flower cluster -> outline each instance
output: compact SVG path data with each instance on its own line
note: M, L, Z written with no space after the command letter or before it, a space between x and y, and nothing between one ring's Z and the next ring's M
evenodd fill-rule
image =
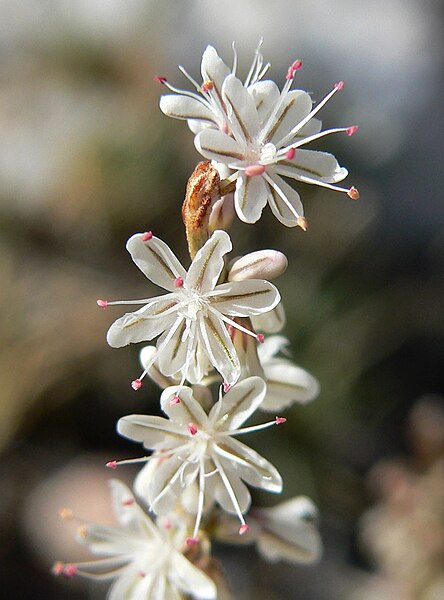
M307 497L291 498L269 510L252 506L250 486L277 494L284 488L278 469L238 437L282 424L287 420L278 413L296 403L303 404L317 397L320 385L312 375L292 362L288 349L289 341L280 334L286 321L279 291L271 281L283 274L289 260L278 250L262 249L231 260L232 243L227 230L235 213L246 223L256 223L267 203L283 225L307 227L299 194L283 178L343 191L356 200L357 189L336 186L348 173L331 154L301 148L308 143L335 132L355 133L357 126L324 130L315 115L343 87L342 81L315 107L308 93L291 87L302 62L294 61L289 67L283 88L264 78L270 65L264 63L260 44L246 79L237 77L237 54L231 70L210 45L204 52L201 65L202 83L198 83L180 68L196 90L179 90L162 77L156 78L173 93L161 96L160 108L166 115L186 120L195 137L195 146L207 161L199 164L188 183L183 213L191 260L187 271L170 248L150 231L133 235L126 244L133 261L151 283L165 290L164 294L133 301L96 301L101 308L123 304L141 307L122 316L111 325L106 336L110 346L117 348L139 342L156 342L141 349L142 372L130 385L138 391L147 375L161 387L160 407L165 416L135 414L122 417L116 426L119 435L143 445L150 455L106 463L112 470L123 464L143 464L134 482L134 493L116 479L110 482L119 527L89 524L79 527L79 542L104 559L85 563L56 563L54 573L113 579L108 597L115 600L210 599L220 596L222 576L211 556L210 534L226 542L254 543L268 561L285 560L306 563L318 560L322 545L316 528L317 512ZM271 421L257 423L258 411L273 413ZM245 425L248 419L256 419L255 424Z

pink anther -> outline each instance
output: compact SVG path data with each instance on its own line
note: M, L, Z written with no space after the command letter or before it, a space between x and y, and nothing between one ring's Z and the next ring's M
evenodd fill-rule
M295 75L296 72L302 68L303 64L301 60L297 60L292 63L288 69L286 77L287 80L293 79Z
M285 423L287 420L286 418L277 416L276 415L275 422L277 425Z
M242 535L249 531L249 525L245 523L244 524L243 523L239 529L239 535Z
M103 309L106 309L108 305L108 301L107 300L99 299L95 302L97 302L97 305Z
M188 537L186 540L186 544L187 546L192 547L198 544L199 542L199 538L197 537Z
M174 395L169 402L170 407L171 406L179 404L181 401L179 396L178 395Z
M196 425L195 424L190 422L187 426L187 429L189 433L193 436L197 434L198 430Z
M150 231L149 231L142 234L142 241L148 241L152 239L153 235L154 234Z
M131 386L135 392L136 391L139 390L143 385L143 383L141 379L136 379L131 382Z
M335 89L338 90L342 90L344 86L344 81L340 81L334 85Z
M347 191L347 195L353 200L358 200L360 197L359 191L353 186Z
M172 526L172 525L171 521L169 517L166 517L164 521L164 526L166 529L170 529Z
M58 561L53 565L52 569L52 573L57 576L62 574L64 570L64 563Z
M117 461L113 460L106 463L106 466L107 468L116 469L118 465Z
M214 83L210 80L204 82L201 89L203 90L201 91L207 92L213 89L214 87Z
M67 576L68 577L72 577L76 575L78 571L77 566L73 564L69 565L65 565L63 569L63 574Z
M262 175L265 171L266 170L265 166L257 164L246 166L245 173L248 177L252 177Z
M154 78L154 80L163 85L164 84L167 82L167 78L163 76L156 75Z
M264 343L265 338L264 334L260 333L256 335L256 338L258 342L262 344L263 343Z
M223 385L223 389L224 393L228 393L231 388L231 384L227 382L224 382Z
M174 286L177 288L179 288L183 287L184 283L184 279L180 276L176 278L174 282Z
M296 153L296 152L295 148L290 148L285 155L288 160L292 160L294 157Z
M130 506L134 504L135 502L134 498L128 498L123 500L122 500L121 504L123 505L121 506Z
M348 136L351 136L358 131L359 127L360 126L355 125L353 126L351 126L346 129L346 132Z

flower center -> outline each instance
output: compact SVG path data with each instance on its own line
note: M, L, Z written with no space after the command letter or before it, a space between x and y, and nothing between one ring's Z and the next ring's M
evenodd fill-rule
M181 298L183 305L178 311L179 315L188 320L195 321L199 313L206 313L209 304L208 299L202 296L196 292L191 290L182 290Z

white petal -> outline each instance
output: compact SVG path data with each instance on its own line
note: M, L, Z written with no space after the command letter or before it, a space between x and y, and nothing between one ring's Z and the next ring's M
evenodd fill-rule
M259 119L254 100L242 83L235 75L229 75L225 80L222 89L222 94L228 113L230 125L235 138L242 143L250 141L256 137L259 130Z
M231 339L222 320L210 313L199 318L199 324L201 339L208 355L210 361L226 382L232 385L236 382L240 374L240 366L238 358Z
M236 189L234 199L236 212L241 220L247 223L254 223L258 221L266 204L269 197L269 187L262 176L247 177L242 171L237 178Z
M214 160L220 163L229 164L244 161L245 155L245 150L244 146L226 134L220 131L212 129L206 129L196 135L194 142L197 150L201 155L208 159Z
M283 484L281 476L275 467L268 461L252 449L236 439L227 436L222 439L224 441L214 447L215 452L224 460L224 464L231 465L231 468L235 470L244 481L253 486L261 488L274 493L281 493Z
M272 364L263 365L266 378L267 378L267 395L260 408L262 410L274 412L283 410L295 402L306 403L314 399L319 393L320 387L318 382L310 373L287 360L281 359L275 359Z
M184 318L176 330L171 336L171 329L165 331L158 341L157 348L161 350L158 357L159 370L166 376L173 376L183 368L186 363L188 352L193 344L193 335L190 330L186 342L183 338L187 328L187 321Z
M124 572L120 577L118 577L109 590L107 596L107 600L121 600L130 597L131 591L140 581L140 576L136 569L132 568L127 568Z
M247 512L251 504L251 496L248 489L229 463L224 463L223 459L219 456L219 460L224 469L239 506L241 513ZM224 483L219 474L215 474L208 479L206 486L207 493L221 506L223 510L231 514L237 514L230 495Z
M283 138L299 123L309 114L312 109L312 100L309 94L302 90L293 90L288 92L280 109L274 120L271 128L267 133L266 141L270 141L274 143L278 142Z
M169 579L183 592L190 595L194 598L201 600L212 600L216 598L217 594L217 590L213 581L201 570L194 565L186 558L178 552L173 552L170 561L170 568L168 574Z
M110 346L116 348L124 346L130 343L135 343L143 341L149 341L154 338L167 329L172 327L177 318L176 312L170 312L163 316L168 311L173 310L177 303L175 297L171 294L167 294L159 298L154 299L140 309L131 313L127 313L118 319L112 324L107 333L107 341Z
M265 382L260 377L250 377L238 383L225 394L220 401L216 403L210 411L209 418L215 429L226 430L231 430L239 428L256 410L261 404L265 396L266 390Z
M213 112L201 102L188 96L173 94L160 96L160 110L166 115L174 118L183 119L194 119L206 121L211 123L215 123L215 118Z
M282 330L286 321L285 312L282 303L279 303L274 309L266 313L251 317L253 326L256 331L262 331L266 333L276 333Z
M304 177L307 177L327 183L336 183L342 181L348 174L347 170L339 165L335 157L329 153L317 151L305 150L298 148L293 161L285 161L277 163L274 167L274 171L281 175L299 180Z
M199 463L192 463L185 461L188 456L186 452L182 452L180 456L173 455L160 463L150 484L149 489L149 495L148 499L152 509L158 514L165 514L173 509L177 498L185 488L192 484L197 475L199 467Z
M168 420L162 417L145 415L139 415L133 414L121 418L117 424L117 430L119 434L131 440L143 443L144 447L148 449L170 448L179 445L187 440L186 432L182 432L179 428Z
M285 353L287 349L290 344L289 340L285 337L280 335L273 335L265 339L263 344L258 347L258 355L262 363L265 364L267 363L275 357L275 355L281 352Z
M152 362L157 353L157 350L155 346L144 346L140 352L139 357L140 362L144 370L145 370L148 365L153 365L148 369L147 373L152 380L162 389L178 384L178 378L173 376L169 377L163 375L159 369L156 361Z
M257 279L251 279L243 281L226 283L216 286L214 295L208 295L211 302L211 307L225 315L234 316L241 316L245 317L260 314L271 310L280 302L280 295L276 287L268 281Z
M230 69L219 56L215 48L211 46L207 46L202 56L201 69L202 78L204 83L211 81L213 84L214 91L220 99L222 92L222 85L225 79L230 73Z
M272 80L266 80L257 82L247 88L249 93L251 94L255 102L256 109L258 112L259 119L261 123L265 123L271 112L279 99L280 93L278 86Z
M204 245L197 253L189 269L185 282L185 288L195 290L202 294L214 289L224 266L224 257L232 248L230 237L225 231L217 230L213 234Z
M208 422L208 418L205 412L200 405L195 399L193 395L193 391L190 387L178 386L174 386L164 390L161 396L161 408L168 416L173 423L179 428L183 428L185 433L187 431L186 427L191 422L195 424L198 428L207 428ZM170 404L170 402L177 393L180 399L179 403Z
M161 240L154 236L148 240L143 240L144 234L134 234L128 241L126 246L133 260L146 277L159 286L170 291L177 291L174 283L176 278L181 277L185 280L186 271L168 246Z
M298 218L304 215L303 206L298 192L294 189L275 173L270 172L270 189L269 204L273 213L280 222L289 227L293 227L298 225ZM277 165L273 170L278 171Z
M114 514L115 514L120 524L131 530L139 532L142 528L146 535L150 534L157 537L156 527L136 502L133 494L129 488L122 482L116 479L110 479L109 484L111 490Z

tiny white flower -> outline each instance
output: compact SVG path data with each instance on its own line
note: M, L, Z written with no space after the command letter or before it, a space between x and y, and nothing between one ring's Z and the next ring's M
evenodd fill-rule
M138 477L137 489L145 492L151 508L158 514L163 514L173 509L177 500L189 486L196 482L199 488L195 527L190 543L194 542L197 538L205 502L215 500L224 510L237 516L241 524L239 533L244 533L248 529L243 516L250 506L251 498L245 483L275 493L280 493L282 489L282 479L275 467L249 447L235 439L236 436L285 422L283 418L277 417L271 422L256 426L242 428L243 423L253 414L263 401L266 391L265 383L258 377L252 377L242 381L228 391L207 413L194 397L190 387L169 387L161 395L161 407L169 418L141 415L130 415L119 420L117 428L120 434L134 441L142 442L145 448L156 451L153 458L157 465L148 464ZM107 463L113 467L133 460ZM150 460L142 458L134 461Z
M109 302L99 299L98 304L103 307L113 304L143 304L142 308L132 313L127 313L112 324L107 334L107 341L113 347L121 347L131 343L149 341L158 336L157 351L141 376L132 383L134 390L142 386L142 379L156 359L162 375L171 376L181 372L183 383L192 374L193 382L203 377L202 366L209 363L220 373L225 382L231 385L236 382L240 374L239 360L225 325L241 328L231 317L256 315L272 310L280 300L279 292L270 282L257 279L239 282L217 283L224 266L224 257L232 248L229 234L218 229L198 252L187 272L167 245L150 233L136 234L129 239L127 246L133 260L147 278L169 292L165 295L143 300ZM262 336L246 331L250 335L261 342ZM202 352L206 355L208 363L201 359Z
M195 147L204 157L228 165L234 172L230 179L236 180L235 207L240 219L248 223L254 223L259 219L267 202L275 216L285 225L307 227L303 214L303 208L299 195L282 177L287 177L303 183L312 184L344 192L354 199L359 198L356 188L342 188L335 185L347 176L347 170L339 165L333 155L324 152L301 149L304 145L332 133L343 132L351 135L357 130L356 126L320 131L320 122L313 118L333 95L342 88L343 82L336 84L331 92L314 108L310 95L304 90L290 90L296 69L290 68L286 83L281 92L273 82L260 82L255 86L265 88L261 96L261 112L257 107L257 102L251 90L247 90L234 75L227 76L222 86L221 95L228 114L229 128L227 132L207 128L196 135Z
M302 495L283 502L272 508L253 508L249 515L250 530L240 539L236 534L236 522L228 515L221 515L215 532L216 536L223 541L234 543L255 543L261 555L270 562L275 562L282 560L294 563L313 563L319 560L322 553L322 542L317 528L318 512L312 501Z
M207 575L188 560L183 554L186 549L186 529L178 519L170 519L156 525L138 504L128 487L118 480L110 480L114 511L121 526L104 525L91 523L79 526L77 540L91 552L104 558L86 562L74 563L56 563L53 568L54 573L69 576L79 575L87 578L114 581L107 596L108 600L121 600L125 598L133 600L161 600L168 598L179 600L186 596L199 600L213 600L217 597L216 585Z

